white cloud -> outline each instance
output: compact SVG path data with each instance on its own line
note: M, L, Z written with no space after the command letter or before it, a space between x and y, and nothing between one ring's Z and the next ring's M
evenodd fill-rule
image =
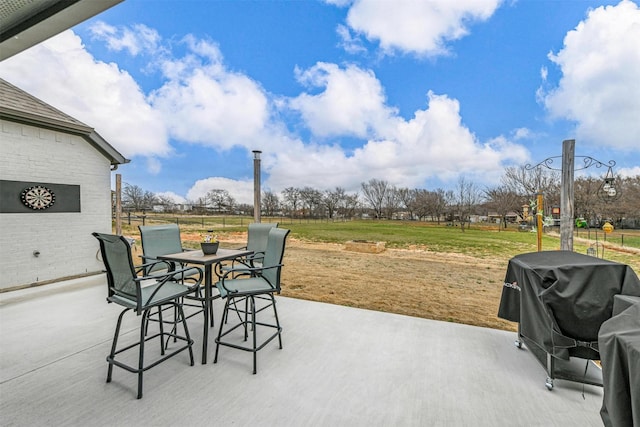
M624 0L616 6L600 7L589 12L587 18L565 36L563 49L556 54L551 53L548 58L560 67L562 75L557 88L547 92L541 91L543 102L552 116L577 122L576 138L590 144L632 151L640 150L640 64L640 8L634 3Z
M170 191L165 191L167 192L162 192L156 193L156 195L165 198L169 199L172 201L177 204L181 204L186 203L187 200L183 197L175 193Z
M2 62L0 75L15 85L94 128L111 144L126 157L145 156L147 171L153 175L161 174L162 158L174 153L169 138L225 149L238 145L253 149L267 138L269 108L267 96L258 84L243 74L230 72L225 69L221 52L215 43L186 36L183 41L187 52L182 58L172 57L169 50L164 48L156 31L142 25L116 28L100 22L92 27L93 37L105 41L110 49L126 51L130 54L154 53L154 64L162 74L165 83L147 97L132 76L114 63L105 63L95 59L85 48L80 37L69 30Z
M359 36L353 35L349 28L343 25L338 25L336 31L341 40L339 47L341 47L347 52L353 54L361 53L366 52L366 48L363 46L362 41Z
M462 172L469 176L477 175L484 182L498 180L505 163L519 163L528 160L528 150L503 136L481 144L470 130L463 125L458 101L445 95L428 94L428 107L417 111L411 120L405 120L397 115L396 111L386 105L381 84L371 72L352 66L341 68L334 64L319 63L308 70L296 72L300 79L314 87L323 87L323 91L315 95L303 94L290 101L289 106L300 110L310 129L321 136L357 136L369 139L349 155L338 145L307 145L294 140L288 142L286 151L277 153L277 161L270 167L268 184L279 190L295 181L297 186L309 185L316 188L327 189L338 185L356 191L362 182L374 178L384 179L395 185L410 187L422 186L429 177L437 177L444 181L453 180ZM514 139L528 136L525 128L514 131Z
M636 167L625 168L621 168L615 172L616 175L623 178L630 177L628 178L640 176L640 166L634 166Z
M127 50L133 57L143 52L152 54L156 54L164 50L160 48L161 37L157 31L142 24L134 24L131 28L122 26L120 27L115 27L100 21L91 26L90 30L94 38L105 41L109 49L116 51Z
M547 80L548 76L548 68L544 66L540 68L540 75L543 82Z
M187 192L186 198L191 201L196 201L200 198L205 197L208 192L215 189L227 190L237 202L235 203L253 204L253 180L237 180L220 177L211 177L204 179L198 180Z
M369 40L377 40L384 52L391 53L397 50L424 56L433 56L445 54L449 51L446 43L459 39L468 34L468 25L475 21L486 21L499 6L501 0L440 0L426 1L404 0L385 1L373 0L355 0L348 11L347 23L354 31L362 34ZM333 0L329 2L344 6L346 3Z
M532 137L532 133L530 129L526 128L517 128L519 129L515 129L512 133L514 140L518 140L531 138Z
M85 50L80 38L70 30L64 32L2 62L0 75L13 84L77 119L92 127L112 145L126 157L141 155L167 156L171 151L162 115L152 108L146 100L143 92L131 76L113 63L108 64L97 60Z
M183 141L195 143L221 148L230 148L236 145L245 146L261 134L267 124L269 113L269 107L266 95L257 83L245 75L227 71L222 64L222 56L214 43L187 38L190 52L182 58L168 60L163 63L162 68L167 80L160 88L151 92L150 99L153 107L162 113L165 122L172 136Z
M384 91L381 84L372 71L363 70L351 64L342 70L337 64L319 62L314 66L304 71L296 69L297 80L311 88L321 87L325 90L316 96L304 93L291 100L289 105L292 109L300 111L309 128L317 135L323 136L338 135L350 135L362 137L380 133L380 129L375 129L389 122L389 117L395 114L395 110L386 106Z
M147 171L152 175L157 175L161 172L162 168L162 164L161 164L160 160L154 157L147 157L146 161L147 165Z

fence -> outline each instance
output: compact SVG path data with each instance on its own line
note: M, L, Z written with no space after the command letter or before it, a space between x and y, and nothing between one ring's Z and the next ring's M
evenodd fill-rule
M253 217L243 216L209 216L205 215L199 216L183 216L160 214L144 214L138 215L130 212L122 218L122 223L130 226L149 225L146 223L175 223L179 225L186 225L197 226L203 229L209 229L239 227L245 227L250 223L254 222ZM323 223L348 222L348 219L332 219L324 218L320 219L308 218L294 218L282 216L274 217L268 217L262 216L262 222L279 222L281 225L311 223L316 224Z
M604 231L597 229L588 229L575 229L574 233L575 237L585 238L589 240L593 240L596 242L608 242L624 247L625 245L631 247L640 248L640 235L636 233L633 234L629 233L625 234L620 232L606 233Z

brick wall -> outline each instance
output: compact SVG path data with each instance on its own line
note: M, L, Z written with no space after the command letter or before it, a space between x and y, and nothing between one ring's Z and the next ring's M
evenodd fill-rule
M100 153L81 137L2 120L0 120L0 179L8 180L80 185L81 213L51 213L43 212L0 214L0 290L89 273L101 271L104 265L96 258L98 244L91 231L111 232L111 215L110 200L111 176L109 160ZM40 251L38 258L33 255L34 251Z

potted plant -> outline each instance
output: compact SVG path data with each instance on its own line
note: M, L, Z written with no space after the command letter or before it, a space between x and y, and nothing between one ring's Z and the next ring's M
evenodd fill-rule
M208 255L216 254L219 246L219 241L217 240L217 236L212 236L208 234L203 237L203 241L201 243L201 247L203 254Z

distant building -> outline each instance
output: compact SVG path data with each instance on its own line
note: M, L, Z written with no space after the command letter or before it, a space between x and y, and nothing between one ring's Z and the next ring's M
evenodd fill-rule
M506 213L505 218L508 223L515 223L521 220L523 220L522 219L519 213L513 211ZM500 223L502 219L502 215L499 214L495 212L491 212L488 214L488 218L487 220L491 222Z
M128 161L93 129L5 81L0 79L0 269L0 290L40 284L56 280L100 272L105 267L97 257L98 245L96 239L91 236L92 231L111 233L111 171Z

